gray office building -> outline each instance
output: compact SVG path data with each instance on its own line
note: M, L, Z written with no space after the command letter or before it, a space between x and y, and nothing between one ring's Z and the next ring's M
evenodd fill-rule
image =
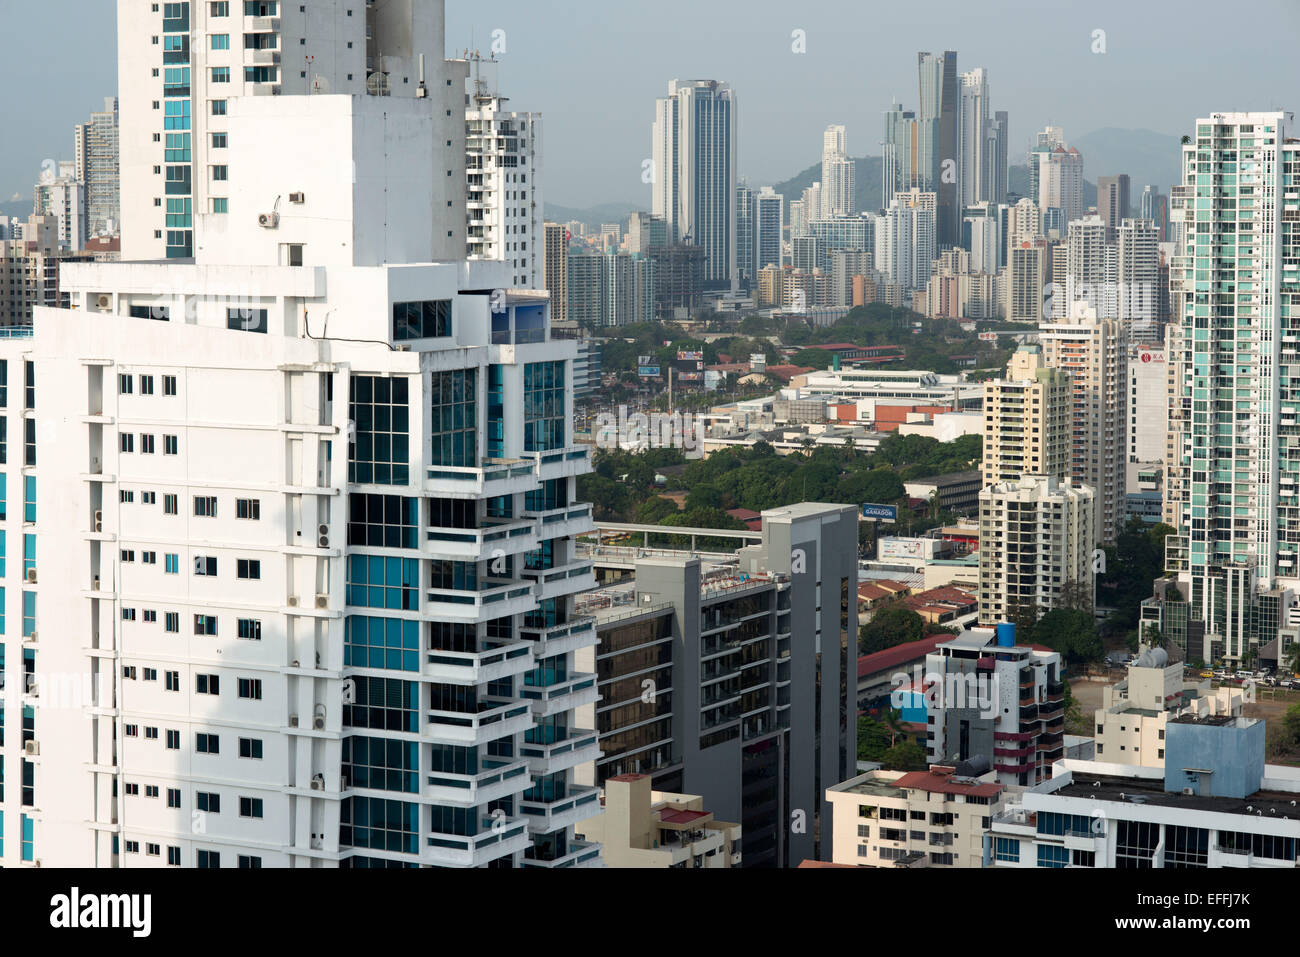
M580 612L595 615L600 641L580 667L598 674L601 700L578 714L579 724L597 729L602 757L577 773L585 783L598 785L622 773L651 774L656 790L698 794L718 818L742 822L745 867L795 866L830 846L831 817L824 790L854 774L856 754L857 584L857 511L853 506L802 504L763 513L760 543L729 552L673 551L623 546L593 546L590 557L606 576L632 571L635 576L582 597Z

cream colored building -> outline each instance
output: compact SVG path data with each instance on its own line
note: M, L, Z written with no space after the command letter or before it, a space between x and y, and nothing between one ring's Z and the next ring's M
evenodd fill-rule
M993 772L963 777L957 768L934 765L926 772L871 771L826 790L834 819L832 857L834 864L869 867L979 868L983 860L983 835L1003 806L1004 790ZM979 768L959 768L971 773Z
M1040 340L1046 365L1069 374L1072 386L1072 439L1070 451L1070 473L1076 482L1094 488L1094 528L1100 544L1113 545L1125 521L1128 382L1128 335L1125 325L1113 319L1098 319L1096 310L1081 302L1071 305L1071 319L1041 326Z
M606 780L602 813L578 825L578 838L601 845L602 861L610 868L739 868L741 861L741 824L716 821L712 813L705 810L700 796L653 791L650 775L626 774Z
M1071 384L1067 374L1061 370L1049 368L1039 346L1023 346L1012 356L1005 379L986 382L984 388L984 433L982 477L985 486L1001 482L1016 482L1023 475L1063 478L1070 474L1069 434L1071 419Z
M1018 610L1035 608L1047 612L1059 606L1063 590L1072 585L1091 601L1095 589L1093 511L1093 490L1051 477L1026 476L1018 481L991 485L980 493L979 624L992 625L1011 620Z
M1127 678L1103 690L1102 706L1096 713L1095 759L1110 764L1164 767L1166 726L1171 719L1185 716L1208 717L1242 717L1244 691L1240 688L1222 687L1212 692L1209 682L1184 684L1182 663L1170 663L1164 648L1145 649L1129 668Z

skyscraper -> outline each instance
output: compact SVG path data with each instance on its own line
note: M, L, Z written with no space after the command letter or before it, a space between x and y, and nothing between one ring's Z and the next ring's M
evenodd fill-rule
M543 227L544 257L543 255L544 286L551 294L551 315L553 324L566 323L569 317L567 311L568 285L568 230L564 225L548 222Z
M752 288L757 268L757 253L755 247L755 225L756 211L754 191L743 179L737 187L736 196L736 217L737 277L741 288Z
M737 157L737 101L734 89L716 80L672 81L667 97L658 99L652 133L652 213L665 219L673 242L700 246L705 251L704 282L709 289L736 288L737 279L736 217Z
M991 167L988 142L991 131L988 77L983 67L960 75L959 180L960 189L959 202L964 206L991 199L992 190L990 181Z
M1172 468L1184 471L1181 499L1174 507L1180 537L1170 544L1170 556L1194 619L1205 623L1205 647L1188 653L1209 660L1223 658L1238 662L1277 636L1300 586L1300 399L1292 383L1300 380L1300 274L1285 265L1300 260L1300 232L1295 225L1294 181L1300 162L1300 144L1289 142L1294 113L1216 113L1198 120L1192 141L1183 147L1183 181L1171 200L1171 218L1188 227L1171 267L1178 354L1172 358L1185 372L1170 406L1191 409ZM1235 163L1236 177L1219 173Z
M844 126L832 126L825 131L821 165L821 198L820 219L828 219L839 216L851 216L856 212L855 193L855 162L847 155L846 132Z
M1155 224L1147 219L1126 219L1119 225L1117 248L1118 311L1117 316L1134 341L1163 343L1161 324L1166 318L1161 304L1165 301L1162 291L1159 244Z
M896 192L920 186L917 168L919 130L915 113L895 104L884 116L885 126L882 147L882 192L881 209L888 209Z
M1127 173L1113 176L1103 176L1098 179L1098 189L1097 210L1107 228L1107 242L1114 243L1117 239L1119 227L1122 221L1130 216L1130 178Z
M1069 222L1067 242L1066 273L1063 283L1060 277L1054 276L1054 318L1064 318L1071 314L1075 303L1084 302L1103 318L1112 319L1118 317L1118 265L1116 248L1106 241L1107 229L1103 220L1096 215Z
M36 717L13 728L25 743L40 813L12 823L4 859L58 866L322 867L483 866L565 867L587 861L591 849L573 841L573 824L600 810L596 791L573 784L572 767L596 753L577 750L573 709L597 700L596 676L576 671L573 653L597 640L593 623L573 615L572 595L594 584L590 565L576 558L574 536L591 528L589 509L574 501L576 477L590 469L588 451L573 445L572 342L551 339L545 296L514 290L508 264L464 261L463 62L444 62L441 0L388 10L315 0L306 27L356 24L358 87L336 94L232 97L222 122L230 213L197 218L193 263L77 264L63 278L73 309L36 309L33 339L0 345L11 385L34 428L21 482L31 563L9 563L23 622L7 633L8 661L26 663L20 687ZM179 69L176 58L242 26L263 45L239 50L250 61L302 25L282 4L252 3L259 16L231 21L227 3L145 5L130 0L118 14L124 35L123 89L132 70ZM385 49L433 48L405 96L400 71L365 84L366 31L386 36ZM127 182L122 205L148 248L154 184ZM148 119L124 96L124 125ZM153 48L151 34L180 40ZM87 675L85 690L62 679Z
M770 187L763 187L755 198L755 240L756 266L755 273L768 265L782 265L782 237L784 197L776 192Z
M116 96L104 99L104 110L92 113L89 122L77 126L74 132L76 173L77 179L85 185L87 212L87 237L115 234L120 228L120 191L118 102Z
M919 104L918 123L920 136L918 166L922 179L921 188L936 193L936 235L938 248L956 245L960 242L960 210L961 206L959 113L960 106L956 51L946 51L942 54L918 53Z
M1074 147L1057 146L1047 151L1038 153L1038 204L1043 213L1045 230L1055 229L1064 237L1069 223L1084 216L1083 191L1083 157Z

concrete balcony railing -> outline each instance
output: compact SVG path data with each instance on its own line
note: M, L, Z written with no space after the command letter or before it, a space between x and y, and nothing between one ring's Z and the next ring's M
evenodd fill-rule
M422 678L439 683L470 687L484 684L527 672L534 667L533 644L525 641L475 653L432 650L427 653L425 666L422 671Z
M440 804L449 804L462 807L476 807L525 791L531 784L528 761L517 761L488 768L476 774L468 775L434 772L429 775L422 797Z
M525 626L520 629L520 637L533 642L535 659L552 657L596 644L598 640L594 617L582 617L567 623L546 628L532 628Z
M447 867L474 868L481 867L497 859L526 850L531 844L527 821L522 818L499 817L482 819L483 831L474 836L434 833L427 838L425 849L421 856L426 863Z
M480 467L466 467L432 466L426 472L426 492L438 497L463 499L501 496L532 491L538 482L536 460L488 460Z
M594 787L573 786L566 796L552 801L541 801L524 798L519 801L520 814L525 818L532 833L548 833L573 825L600 813L599 790Z
M428 593L428 612L436 618L464 622L474 622L505 617L528 612L536 609L535 586L527 581L512 581L500 582L489 579L476 591L466 591L450 589L431 589Z
M525 742L520 746L519 752L528 762L530 773L535 776L539 776L556 773L598 759L601 755L598 744L598 733L593 730L570 730L566 739L545 744L536 744Z
M519 697L530 703L534 714L538 717L544 717L598 702L600 698L596 674L576 674L566 680L543 686L526 685L518 690Z
M530 730L535 723L530 703L526 701L493 699L483 703L481 710L473 712L445 711L433 710L427 713L428 722L423 735L435 743L462 746L478 746L500 738Z
M526 454L536 462L538 481L545 481L588 474L592 471L591 458L592 446L579 445L565 448Z
M538 546L537 523L529 518L484 525L477 529L468 529L435 527L426 530L426 541L423 551L433 557L456 561L475 562L486 561L500 555L511 555L535 550Z
M570 595L589 590L595 587L594 567L592 561L584 559L570 562L564 565L549 569L526 569L520 573L523 579L534 583L536 597L538 601Z
M570 842L568 853L552 860L543 860L525 856L520 864L525 868L562 869L576 867L584 868L591 867L602 867L601 851L602 845L589 842L575 840Z

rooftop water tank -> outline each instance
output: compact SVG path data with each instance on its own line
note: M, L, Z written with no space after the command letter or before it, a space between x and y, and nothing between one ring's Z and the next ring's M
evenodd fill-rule
M1003 623L996 626L996 639L998 647L1008 648L1016 646L1016 627L1014 623Z

